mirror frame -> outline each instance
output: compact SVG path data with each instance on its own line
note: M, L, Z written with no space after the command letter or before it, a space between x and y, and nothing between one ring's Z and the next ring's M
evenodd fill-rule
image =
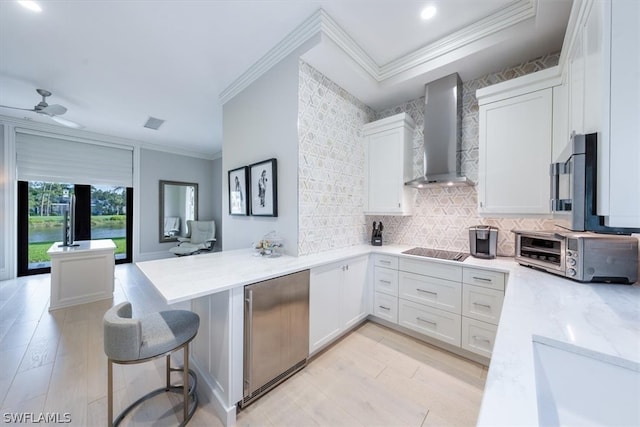
M193 220L198 220L198 183L183 182L177 181L160 180L159 183L159 242L161 243L178 241L177 237L164 237L164 223L165 201L165 188L169 185L175 186L194 187L195 194L194 201L195 207Z

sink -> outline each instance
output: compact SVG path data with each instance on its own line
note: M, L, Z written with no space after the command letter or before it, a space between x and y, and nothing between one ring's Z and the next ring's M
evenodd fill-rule
M539 425L544 426L640 426L640 363L600 353L549 338L533 335L533 349Z

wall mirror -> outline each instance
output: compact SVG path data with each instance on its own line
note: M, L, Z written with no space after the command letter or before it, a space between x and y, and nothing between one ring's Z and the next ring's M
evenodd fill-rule
M186 237L187 231L187 220L198 220L198 184L182 182L161 180L159 190L160 201L159 212L159 242L168 242L177 241L177 237Z

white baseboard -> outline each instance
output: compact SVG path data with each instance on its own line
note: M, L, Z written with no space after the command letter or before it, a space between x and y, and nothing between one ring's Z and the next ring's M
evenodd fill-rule
M189 362L190 366L197 374L199 386L196 390L200 396L205 396L207 401L212 405L215 412L222 422L225 427L233 427L236 423L236 405L232 405L231 407L227 407L220 395L218 389L212 382L212 380L206 372L202 370L191 357Z

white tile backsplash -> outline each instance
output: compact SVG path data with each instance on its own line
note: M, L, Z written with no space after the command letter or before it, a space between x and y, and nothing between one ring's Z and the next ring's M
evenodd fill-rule
M552 219L526 218L483 218L477 214L477 193L474 187L433 188L417 190L414 215L409 217L381 216L364 216L365 148L361 130L363 124L403 112L407 113L417 122L413 137L414 157L414 177L422 174L423 130L423 114L424 96L377 112L364 104L309 65L301 60L299 83L299 224L298 253L304 255L369 242L372 221L384 222L383 243L403 244L459 251L468 251L468 227L480 224L492 225L498 228L498 255L512 256L514 252L514 237L510 229L551 229L555 225ZM475 94L476 89L550 67L558 64L559 54L555 53L538 58L505 70L463 83L462 172L476 182L478 175L478 106Z

